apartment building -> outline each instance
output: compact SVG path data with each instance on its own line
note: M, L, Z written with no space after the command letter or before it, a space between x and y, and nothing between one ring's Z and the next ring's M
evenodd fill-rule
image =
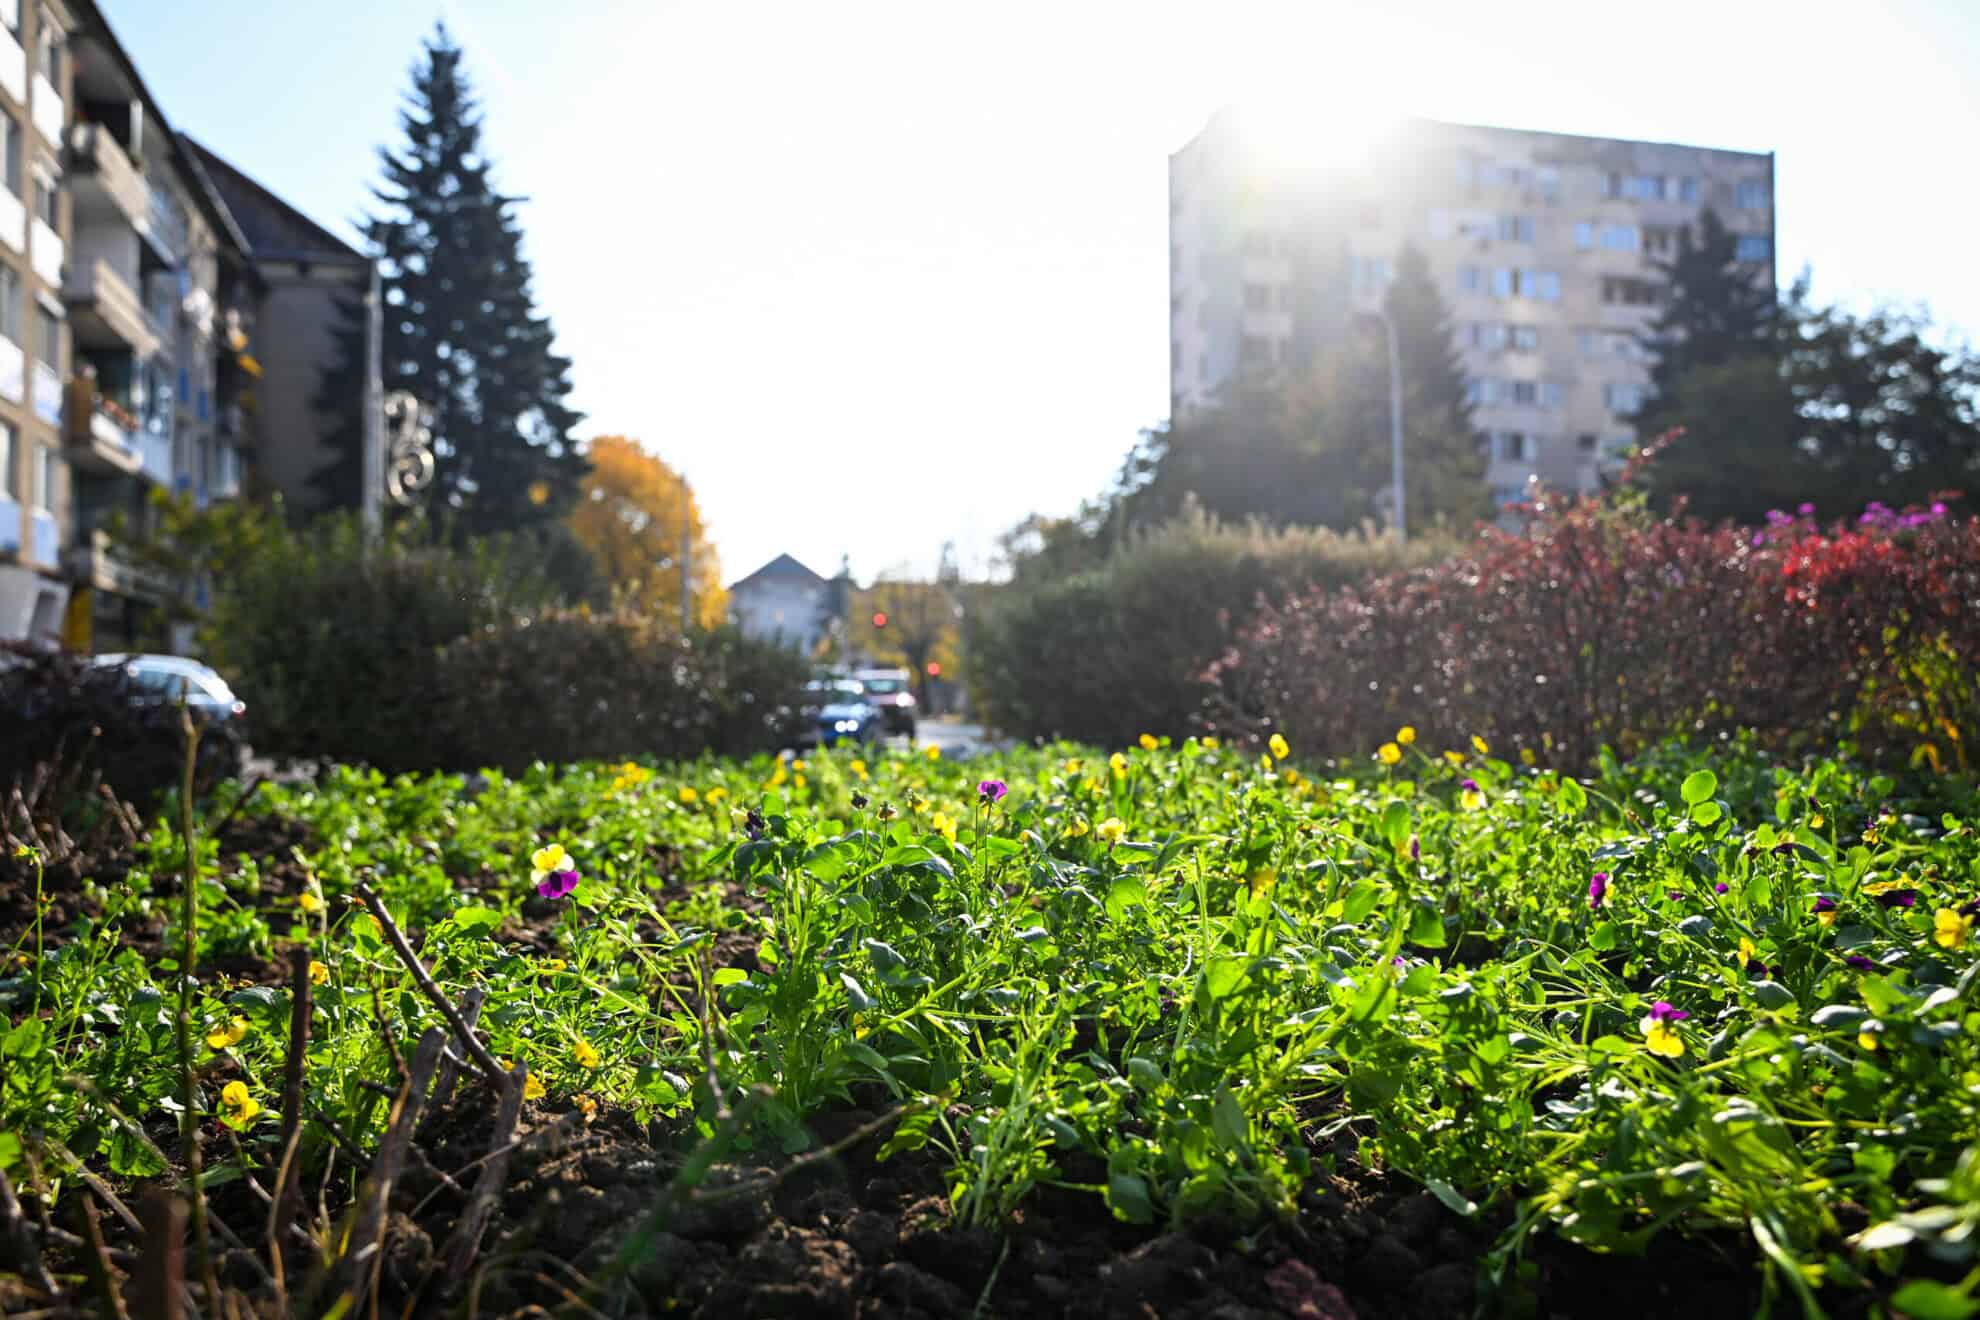
M166 489L204 506L255 490L303 495L307 477L328 455L320 439L329 426L313 408L321 367L335 350L330 331L335 299L371 294L372 264L230 166L175 132L93 0L0 0L0 366L0 637L57 640L77 649L191 648L190 619L208 605L209 582L167 579L122 553L110 529L154 527L153 492ZM363 454L365 500L375 502L382 487L382 453ZM229 201L260 227L251 243ZM289 230L265 222L279 213Z
M1170 160L1171 395L1177 413L1204 405L1238 371L1295 368L1348 324L1351 313L1378 305L1405 243L1422 250L1448 306L1495 498L1502 506L1522 498L1532 482L1577 492L1596 488L1604 466L1636 440L1632 417L1645 399L1650 362L1640 343L1663 298L1656 262L1674 253L1680 233L1709 207L1738 235L1738 255L1769 288L1775 283L1772 155L1415 120L1314 136L1303 151L1297 133L1234 108L1222 112Z
M0 0L0 637L46 635L59 631L70 596L62 562L70 484L61 425L69 337L63 295L69 203L61 184L63 143L71 72L64 50L75 19L61 4Z

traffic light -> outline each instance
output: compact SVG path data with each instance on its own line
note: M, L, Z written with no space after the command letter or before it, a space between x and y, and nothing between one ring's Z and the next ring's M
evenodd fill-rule
M929 677L940 677L942 671L942 667L939 661L930 661L926 667L926 671Z
M876 611L872 617L873 626L877 629L883 629L887 623L887 615L883 612Z

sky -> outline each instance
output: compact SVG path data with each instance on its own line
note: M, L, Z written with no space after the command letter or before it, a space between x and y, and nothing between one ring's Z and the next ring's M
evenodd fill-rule
M1167 159L1223 104L1321 87L1377 112L1777 153L1778 245L1783 280L1809 265L1820 300L1924 304L1955 333L1980 333L1980 267L1962 237L1980 231L1980 4L1972 0L1666 0L1649 10L1583 1L1487 5L1405 0L1174 4L1161 0L1003 0L993 4L710 0L491 0L341 0L332 10L304 0L99 0L168 119L320 221L353 237L422 37L446 19L486 108L484 142L503 190L517 194L539 301L573 366L583 434L630 434L688 475L731 581L785 551L828 575L846 558L857 576L932 568L948 540L971 577L991 572L997 536L1029 513L1065 514L1104 486L1139 433L1167 413Z

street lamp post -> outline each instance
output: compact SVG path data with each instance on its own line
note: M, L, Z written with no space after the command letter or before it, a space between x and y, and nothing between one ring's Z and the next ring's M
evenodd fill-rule
M1391 464L1394 505L1394 529L1399 543L1406 542L1406 512L1405 508L1401 378L1398 336L1393 321L1380 307L1364 310L1363 315L1380 323L1385 333L1389 367Z

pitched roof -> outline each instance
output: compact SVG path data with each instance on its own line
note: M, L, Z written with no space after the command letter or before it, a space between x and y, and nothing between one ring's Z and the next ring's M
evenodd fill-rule
M253 255L260 260L301 260L339 264L361 264L367 259L354 248L201 143L184 138L244 236Z
M771 579L794 580L824 586L827 580L788 554L781 554L752 573L730 585L731 591L750 583Z

